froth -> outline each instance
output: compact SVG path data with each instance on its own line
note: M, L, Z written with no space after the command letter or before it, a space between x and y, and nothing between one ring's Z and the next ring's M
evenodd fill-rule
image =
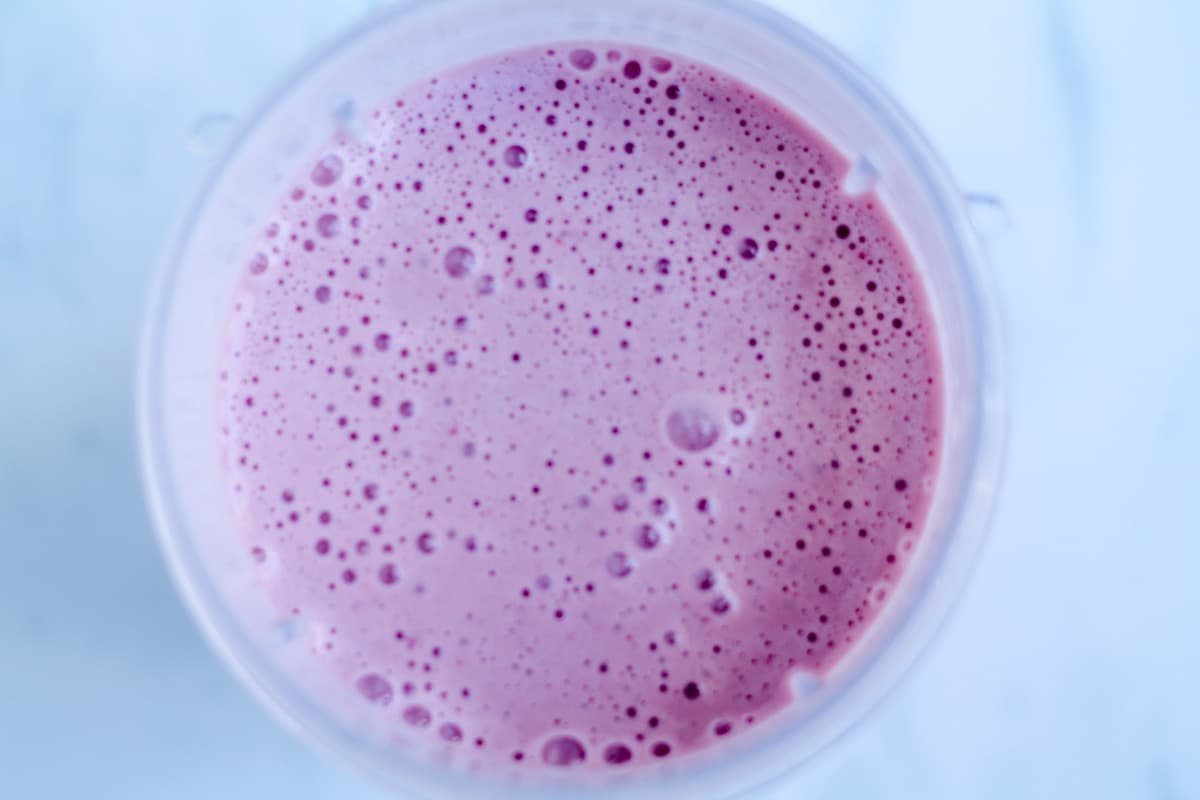
M310 647L332 676L326 703L362 710L431 747L522 768L619 770L686 756L757 725L784 706L843 657L884 604L923 525L940 447L940 377L932 321L910 258L868 182L847 180L849 163L794 115L725 75L677 55L598 43L517 52L457 68L403 90L389 105L356 117L355 135L339 134L300 176L248 256L222 359L221 430L232 459L228 487L250 514L239 535L283 617L310 621L289 646Z

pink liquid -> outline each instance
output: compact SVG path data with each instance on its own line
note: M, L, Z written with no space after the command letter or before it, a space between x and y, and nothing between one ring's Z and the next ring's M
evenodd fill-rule
M355 135L340 135L280 206L241 282L222 359L221 430L247 552L280 612L309 623L306 645L331 679L328 706L363 711L427 744L480 761L610 770L679 757L733 737L793 703L793 677L833 668L875 618L924 523L941 444L940 372L934 327L909 255L875 196L842 193L848 162L791 113L705 65L627 47L568 47L518 52L454 69L402 92Z

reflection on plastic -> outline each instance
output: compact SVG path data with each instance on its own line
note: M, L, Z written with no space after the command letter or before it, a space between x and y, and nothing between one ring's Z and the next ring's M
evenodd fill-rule
M207 157L215 155L227 141L233 129L235 120L233 115L222 112L211 112L200 116L193 125L188 138L188 148L195 154Z
M1003 199L999 196L986 193L967 193L964 197L967 204L968 214L977 233L986 244L992 244L1004 238L1012 230L1012 220Z
M337 105L332 112L335 129L340 133L358 141L365 139L366 133L365 125L353 99L346 99Z
M858 157L847 174L843 182L843 189L848 195L857 196L870 193L875 189L879 176L878 168L867 156L863 155Z

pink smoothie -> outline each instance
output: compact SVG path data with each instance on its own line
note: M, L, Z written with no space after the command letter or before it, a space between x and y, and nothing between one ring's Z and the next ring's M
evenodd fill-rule
M796 678L830 671L875 620L923 527L939 459L942 425L940 360L930 309L909 253L876 196L842 191L849 163L791 111L706 65L633 47L562 45L477 61L411 87L328 144L277 209L236 290L222 363L219 415L228 481L247 555L280 613L304 622L310 659L329 680L323 703L360 714L454 758L526 768L625 769L718 746L793 704Z

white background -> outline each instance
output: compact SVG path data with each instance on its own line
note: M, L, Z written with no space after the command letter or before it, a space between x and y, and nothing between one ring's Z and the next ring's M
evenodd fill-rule
M1008 477L995 530L968 592L935 646L878 710L777 794L781 798L1200 797L1200 630L1196 587L1200 564L1200 297L1199 4L1185 0L776 0L850 53L889 87L932 137L965 188L1003 196L1013 223L1007 233L991 218L992 249L1011 328L1013 426ZM256 707L203 644L169 584L144 511L137 472L132 409L134 344L149 277L169 227L207 164L186 146L194 121L206 111L244 112L293 61L367 10L366 0L164 2L153 0L0 0L0 798L383 798L383 793L309 752Z

